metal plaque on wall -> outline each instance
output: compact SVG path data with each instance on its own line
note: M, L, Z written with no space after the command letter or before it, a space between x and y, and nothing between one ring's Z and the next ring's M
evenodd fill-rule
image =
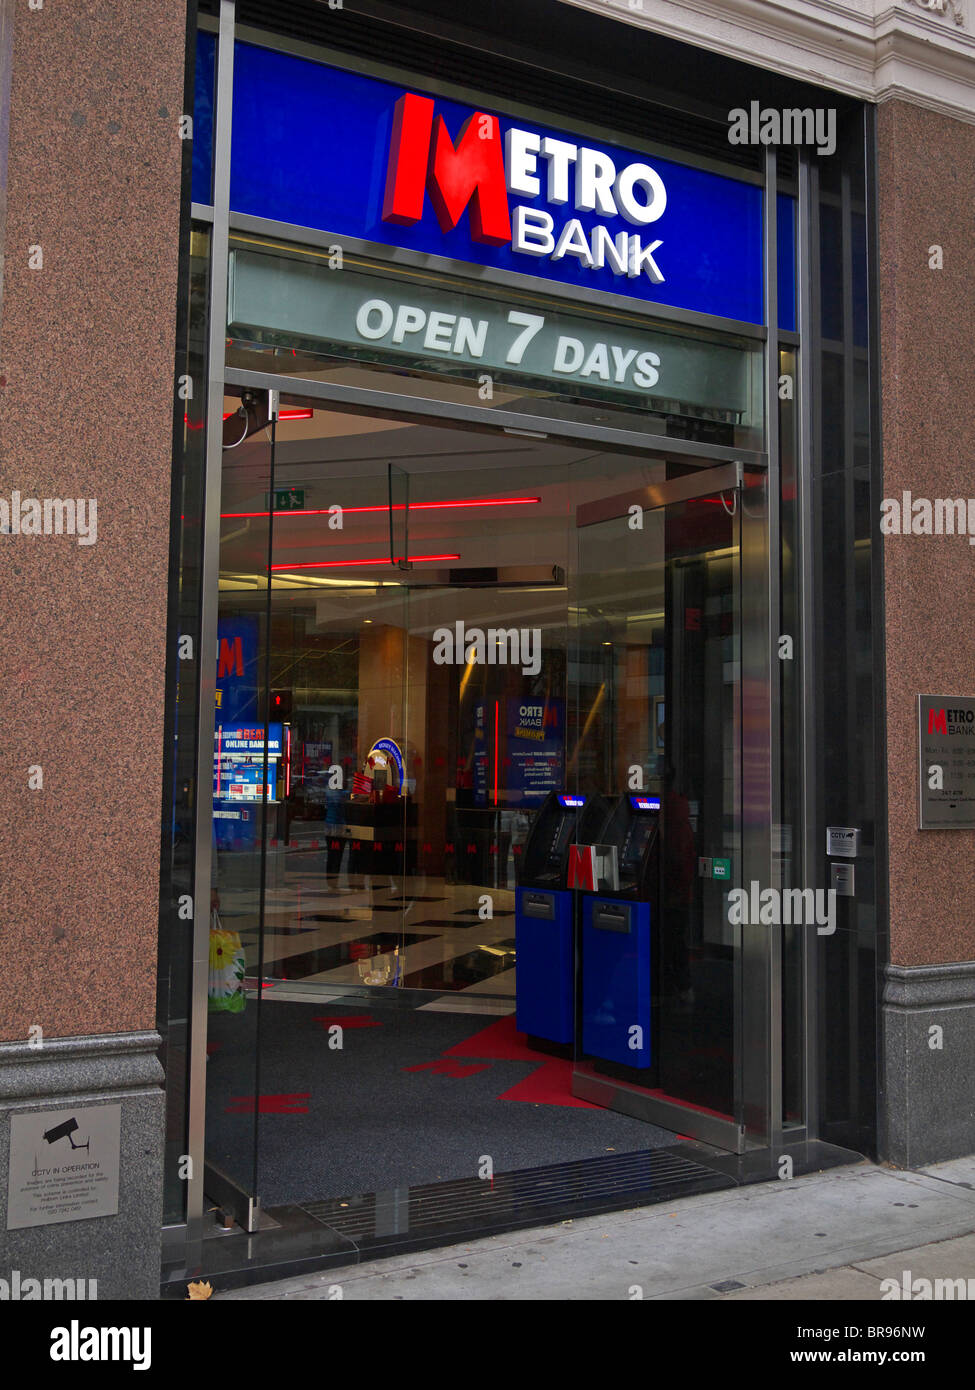
M57 1112L14 1113L11 1117L7 1217L8 1230L118 1214L121 1105L75 1107Z
M919 799L919 829L975 829L975 697L918 695Z

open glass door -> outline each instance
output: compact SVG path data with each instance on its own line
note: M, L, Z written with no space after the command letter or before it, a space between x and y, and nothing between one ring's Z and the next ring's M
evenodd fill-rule
M406 963L406 875L413 871L417 840L406 716L410 663L408 591L399 580L406 543L406 484L382 464L351 475L314 473L281 462L266 391L235 415L229 399L224 459L214 756L212 909L206 1136L206 1195L249 1231L261 1228L261 1211L281 1200L280 1153L276 1146L281 1117L307 1114L309 1093L296 1062L292 1016L270 1002L371 997L402 985ZM310 1011L327 1050L332 1037L328 1011ZM313 412L291 409L290 418L301 421Z
M257 1229L257 1131L261 1106L259 1071L259 1013L256 1004L263 936L268 845L277 840L281 795L283 730L270 709L268 679L270 614L267 569L272 535L273 427L268 417L268 393L248 393L245 398L225 398L222 471L215 695L212 726L213 752L206 1055L205 1167L204 1186L206 1205L231 1213L245 1230Z
M769 1066L760 1028L754 1037L742 1028L745 1017L766 1010L768 943L738 923L728 895L741 885L755 849L743 833L743 641L743 621L756 622L754 595L743 615L743 537L750 556L765 534L761 486L747 488L739 464L729 464L577 506L578 565L575 592L575 649L569 684L577 741L569 762L578 795L608 794L615 806L591 861L592 881L583 880L578 947L577 1035L573 1090L578 1096L737 1152L746 1147L748 1129L761 1128Z
M229 437L224 456L214 781L214 898L242 982L241 998L211 1013L207 1086L207 1195L256 1231L267 1208L324 1201L330 1224L346 1222L361 1196L468 1178L487 1131L497 1135L498 1173L670 1146L678 1133L738 1152L761 1135L769 1113L769 932L729 921L728 890L759 876L768 845L767 574L763 488L737 465L608 450L294 404L291 419ZM599 881L587 891L569 854L572 839L598 838Z

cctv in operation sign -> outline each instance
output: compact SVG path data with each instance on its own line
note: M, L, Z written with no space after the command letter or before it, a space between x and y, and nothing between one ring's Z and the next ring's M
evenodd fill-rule
M116 1104L75 1107L61 1111L15 1113L11 1115L6 1230L12 1230L118 1214L121 1106Z

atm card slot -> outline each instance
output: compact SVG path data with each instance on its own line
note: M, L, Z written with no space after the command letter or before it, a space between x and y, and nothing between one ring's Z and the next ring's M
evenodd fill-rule
M598 903L593 907L592 924L595 929L624 933L629 933L631 929L632 910L630 906L625 904L604 904Z
M523 916L530 918L555 921L556 907L554 896L547 895L543 896L526 893L523 898L522 909Z

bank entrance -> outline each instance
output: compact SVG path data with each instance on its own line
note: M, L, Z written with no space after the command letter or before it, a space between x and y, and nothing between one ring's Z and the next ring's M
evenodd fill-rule
M628 1157L671 1164L686 1141L738 1155L769 1140L769 1049L756 1020L768 1016L768 933L728 922L728 897L756 852L741 810L749 782L742 749L760 731L761 571L767 542L763 467L716 449L622 449L517 429L471 429L420 417L338 409L319 395L231 385L225 403L213 777L210 964L206 1078L206 1193L248 1229L260 1230L262 1209L309 1205L338 1223L381 1193L444 1190L586 1164L592 1190Z
M872 781L841 795L871 699L866 489L870 444L865 276L870 211L862 129L852 117L842 157L728 144L727 111L748 103L732 69L705 87L686 70L669 96L643 75L624 85L555 39L540 64L451 38L413 6L401 22L338 11L300 39L251 23L227 0L197 33L186 318L179 362L169 726L173 812L163 849L162 937L168 1113L166 1207L176 1271L273 1264L292 1213L301 1212L300 1248L326 1262L391 1241L420 1243L673 1196L711 1181L750 1181L838 1161L825 1140L869 1149L873 1107L874 879L865 859L855 867L857 889L820 920L815 898L829 877L826 824L867 827ZM817 908L805 921L751 909L787 896ZM235 1217L235 1239L215 1239L214 1206Z

